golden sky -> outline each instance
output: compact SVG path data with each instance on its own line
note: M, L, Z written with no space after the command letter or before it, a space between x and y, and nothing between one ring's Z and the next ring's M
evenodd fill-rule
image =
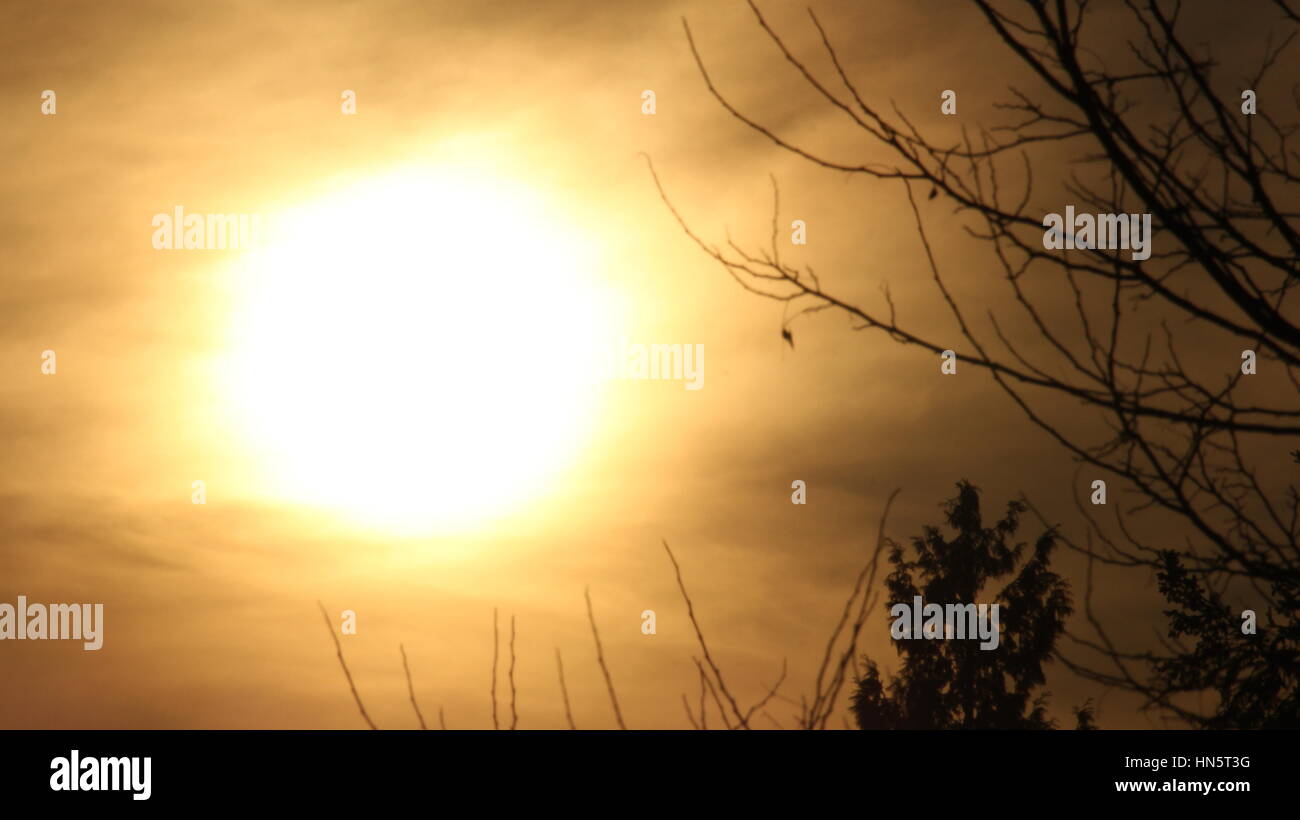
M809 691L822 647L866 552L887 493L903 488L887 531L901 541L938 519L959 478L979 485L990 518L1022 490L1055 521L1078 524L1073 497L1088 481L979 371L940 381L934 358L825 314L795 323L793 349L780 338L781 305L747 295L683 234L659 198L640 152L648 153L681 214L711 241L766 242L775 175L785 218L806 220L809 243L788 253L869 302L887 282L903 315L939 329L948 325L900 187L812 168L735 122L708 94L688 51L681 17L732 100L789 136L860 161L872 155L828 106L815 104L740 2L495 2L209 3L9 3L0 8L0 230L6 247L0 330L0 599L104 603L104 649L59 642L5 642L0 725L11 728L349 728L361 726L316 604L357 613L357 634L340 638L361 695L380 727L414 726L397 646L404 643L425 717L444 709L450 728L489 728L493 608L516 620L520 728L564 726L553 652L561 649L578 727L614 726L583 605L589 587L623 713L630 728L685 728L680 693L697 693L696 645L660 539L674 546L719 665L745 701L759 696L789 658L788 697ZM813 4L864 89L944 140L962 126L938 115L939 91L959 89L961 121L978 125L1019 69L972 9L933 1ZM239 251L155 250L153 216L162 212L294 214L370 196L371 233L321 229L260 268ZM605 340L705 346L704 388L673 381L574 381L568 369L598 331ZM936 205L929 230L960 296L980 299L977 245ZM377 521L365 504L402 492L446 513L480 503L487 511L452 525ZM1101 592L1116 623L1147 623L1160 606L1151 585L1127 576ZM797 49L818 45L801 6L762 4ZM1049 683L1055 717L1099 692L1056 668ZM888 669L895 661L882 608L863 646ZM1104 726L1148 726L1118 695L1102 702ZM426 173L448 182L434 197L385 195ZM793 480L808 482L808 504L789 503ZM42 90L57 92L57 115L40 114ZM657 612L657 635L641 634L644 609ZM356 91L356 115L340 113L343 90ZM42 351L57 352L57 374L42 374ZM644 89L656 92L656 114L641 113ZM515 471L534 476L503 500ZM193 481L205 481L206 504L192 504ZM428 277L409 289L393 270ZM1249 36L1224 19L1220 37ZM493 440L512 448L475 458Z

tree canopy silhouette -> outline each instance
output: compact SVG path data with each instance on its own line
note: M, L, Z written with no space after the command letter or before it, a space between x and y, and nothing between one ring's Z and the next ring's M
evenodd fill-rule
M1072 607L1068 583L1048 567L1057 536L1049 528L1027 551L1025 543L1012 543L1026 506L1020 501L1009 502L1005 515L987 529L983 524L977 488L962 480L957 496L946 503L946 522L956 534L946 539L938 527L930 526L911 541L910 551L895 543L888 557L894 569L885 581L889 592L887 606L921 597L925 602L963 604L996 604L1000 607L1002 632L996 649L982 649L977 640L909 638L894 641L901 663L897 675L885 681L876 662L867 657L851 704L860 729L1048 729L1054 725L1046 714L1047 694L1035 693L1045 682L1044 666L1049 662ZM997 592L985 588L1004 577L1010 580Z
M1177 551L1165 552L1165 566L1158 576L1159 589L1169 604L1170 639L1181 642L1176 653L1155 663L1158 681L1169 692L1212 691L1219 697L1213 711L1192 721L1199 727L1210 729L1300 728L1300 626L1293 621L1258 625L1247 633L1243 615L1223 602L1220 595L1186 570ZM1300 606L1300 587L1280 582L1272 590L1273 598L1294 613Z

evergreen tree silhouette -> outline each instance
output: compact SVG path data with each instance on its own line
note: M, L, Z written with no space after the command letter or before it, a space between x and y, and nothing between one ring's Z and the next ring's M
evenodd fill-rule
M896 676L886 681L874 660L864 658L865 668L852 699L852 709L860 729L1052 729L1055 724L1046 716L1047 692L1035 693L1045 682L1044 665L1049 661L1073 606L1068 583L1049 569L1049 558L1057 540L1054 528L1042 533L1026 557L1025 543L1012 543L1025 507L1020 501L1009 502L1005 516L988 529L983 526L978 490L965 480L958 482L958 495L946 503L946 521L956 534L946 540L938 527L926 526L921 536L912 538L910 551L895 543L888 557L894 568L886 582L889 593L886 610L897 602L911 604L917 594L928 604L998 603L1002 632L996 649L981 649L979 640L908 638L894 641L902 662ZM1011 578L994 596L984 592L990 582ZM1080 729L1093 724L1090 706L1085 717L1076 710Z

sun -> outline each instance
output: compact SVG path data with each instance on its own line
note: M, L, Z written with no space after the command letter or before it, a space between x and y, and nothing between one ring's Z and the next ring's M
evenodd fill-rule
M235 298L228 330L230 352L221 378L236 428L257 460L265 493L287 501L320 507L389 531L416 534L462 529L536 498L577 458L588 439L602 394L601 341L608 337L611 302L603 293L596 250L582 233L552 216L546 198L521 184L463 168L410 167L344 187L305 205L269 218L269 240L234 266Z

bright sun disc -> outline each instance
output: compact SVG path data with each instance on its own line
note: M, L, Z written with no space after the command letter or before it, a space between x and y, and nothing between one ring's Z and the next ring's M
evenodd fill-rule
M520 504L576 457L596 411L601 379L599 352L609 306L593 277L594 255L573 232L551 221L537 195L499 179L456 170L424 169L373 179L271 220L271 241L241 261L226 377L227 393L252 448L261 458L269 495L332 509L372 525L407 533L451 530Z

